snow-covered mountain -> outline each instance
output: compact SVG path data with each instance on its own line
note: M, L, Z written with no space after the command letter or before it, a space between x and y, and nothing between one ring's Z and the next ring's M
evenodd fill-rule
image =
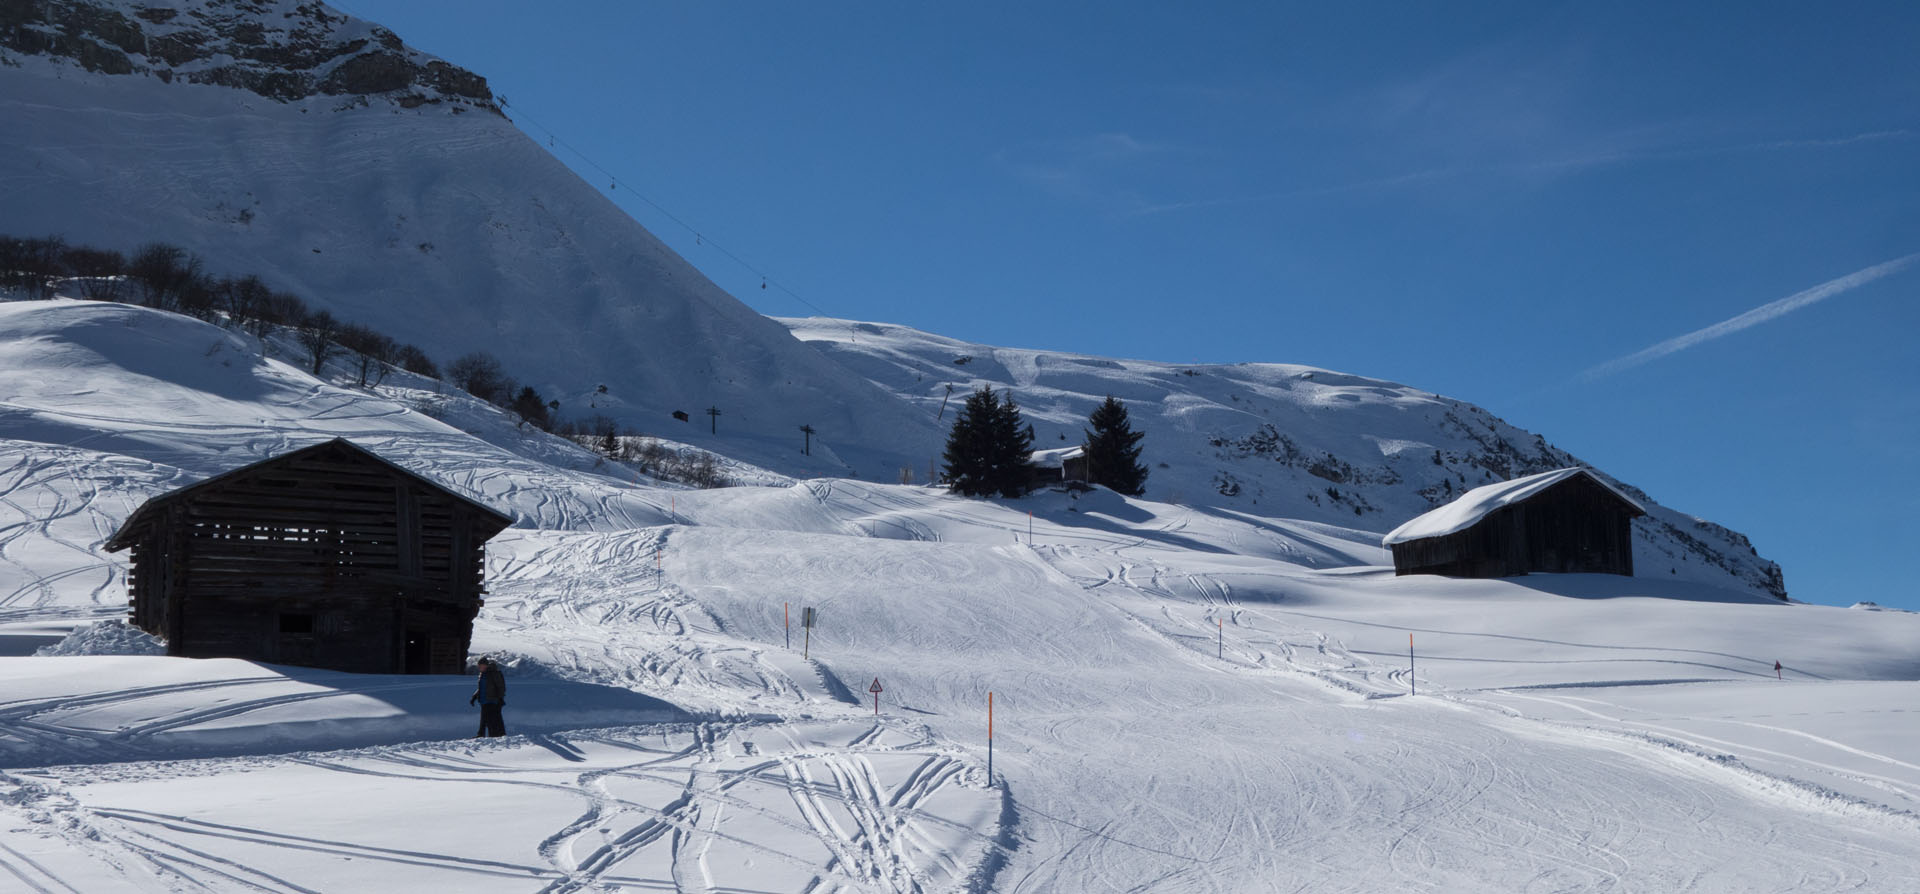
M900 467L919 464L938 434L932 421L885 397L722 291L500 115L482 78L405 47L391 32L316 3L291 0L35 0L6 7L11 20L0 19L0 133L0 234L64 237L69 243L128 251L159 240L201 255L216 274L253 273L319 307L420 346L442 362L481 349L500 357L508 373L562 402L563 413L606 413L646 431L809 473L893 478ZM812 455L802 455L801 424L815 429Z
M981 384L1011 389L1045 448L1077 442L1091 408L1108 393L1125 400L1146 441L1152 498L1270 517L1308 519L1381 533L1478 484L1580 463L1576 458L1470 404L1384 381L1276 363L1197 367L967 344L899 327L824 320L770 321L723 292L502 117L482 78L407 47L391 32L313 2L270 0L34 0L0 23L0 179L8 185L0 232L126 250L160 239L201 254L219 273L255 273L344 319L366 323L445 361L477 348L499 355L511 374L562 400L562 413L605 413L657 434L789 476L928 480L950 418L942 405ZM1786 597L1782 573L1735 531L1666 508L1621 482L1654 511L1636 524L1636 563L1642 574Z
M821 348L852 370L936 415L949 414L967 392L984 386L1009 391L1035 429L1037 449L1082 442L1090 413L1110 394L1126 403L1132 428L1145 433L1142 458L1149 469L1148 498L1267 516L1307 519L1382 533L1479 485L1586 463L1535 434L1510 425L1477 406L1387 381L1288 364L1183 365L971 344L898 326L809 318L784 320L798 337ZM1758 555L1744 535L1667 508L1629 485L1614 481L1651 511L1633 524L1637 575L1691 581L1786 598L1780 567Z

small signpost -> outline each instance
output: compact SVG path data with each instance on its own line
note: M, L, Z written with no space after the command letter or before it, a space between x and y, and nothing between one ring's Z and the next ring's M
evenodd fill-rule
M810 657L810 637L811 629L815 626L816 616L816 609L804 606L802 619L803 633L803 660Z
M877 717L879 712L879 695L884 689L876 676L868 689L869 692L873 694L875 716Z
M1777 659L1774 666L1774 668L1778 679L1783 681L1782 665Z

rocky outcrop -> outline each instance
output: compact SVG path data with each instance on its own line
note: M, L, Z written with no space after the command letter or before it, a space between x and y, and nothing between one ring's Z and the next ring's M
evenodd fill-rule
M263 0L6 0L0 3L0 51L59 59L89 71L113 75L141 75L245 90L282 103L318 96L381 97L408 108L442 103L457 111L473 108L500 111L483 77L409 48L392 31L333 12L321 3Z

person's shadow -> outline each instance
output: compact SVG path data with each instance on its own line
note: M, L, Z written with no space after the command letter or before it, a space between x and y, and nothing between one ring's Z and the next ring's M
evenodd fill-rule
M528 741L547 749L566 760L576 762L584 762L586 758L584 752L566 742L554 739L551 735L543 734L530 734L526 736Z

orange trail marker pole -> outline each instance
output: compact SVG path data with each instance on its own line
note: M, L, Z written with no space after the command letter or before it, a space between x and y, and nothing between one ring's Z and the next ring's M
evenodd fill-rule
M1224 635L1223 630L1223 619L1217 618L1218 633L1217 650L1217 659L1223 659L1223 639Z
M791 628L790 615L790 603L783 602L783 627L785 631L785 648L790 649L790 632Z
M1417 683L1414 677L1414 670L1415 666L1414 655L1413 634L1409 633L1409 673L1410 695L1417 695Z
M988 716L987 733L989 757L988 770L988 781L991 786L993 782L993 694L990 690L988 694Z

